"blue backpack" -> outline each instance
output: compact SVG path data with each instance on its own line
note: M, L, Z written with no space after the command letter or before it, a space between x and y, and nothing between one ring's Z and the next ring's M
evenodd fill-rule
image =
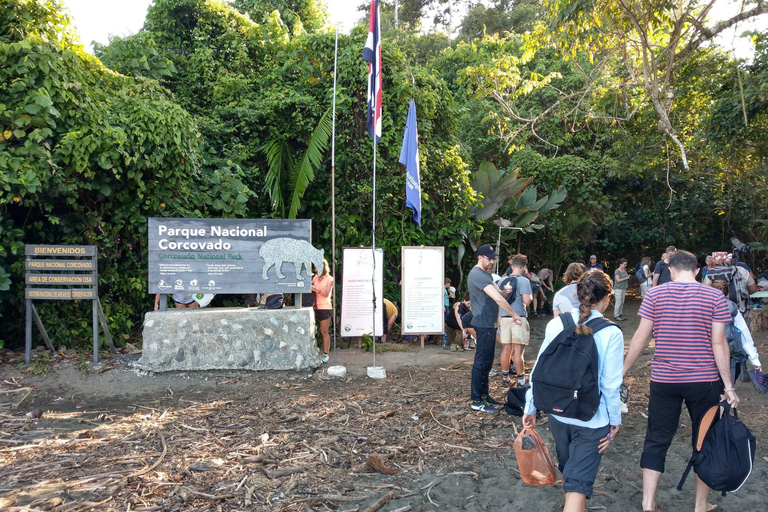
M638 282L642 283L646 281L645 273L644 272L642 263L638 263L636 266L635 277L636 278Z

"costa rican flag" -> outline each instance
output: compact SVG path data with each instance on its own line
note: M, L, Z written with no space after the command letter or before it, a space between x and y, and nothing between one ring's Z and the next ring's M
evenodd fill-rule
M363 54L363 60L369 63L368 87L367 96L367 128L375 144L380 140L382 132L382 95L381 62L380 23L380 13L379 0L373 0L370 9L369 31Z

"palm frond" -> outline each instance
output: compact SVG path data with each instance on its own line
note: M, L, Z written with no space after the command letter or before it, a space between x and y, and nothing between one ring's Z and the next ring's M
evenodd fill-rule
M331 135L332 126L331 113L331 109L328 109L323 115L319 121L309 140L308 146L301 161L297 162L293 169L290 179L292 194L289 210L288 218L295 219L301 204L301 200L309 184L314 178L314 172L319 166L324 152L327 148Z
M284 217L285 213L285 203L283 190L290 178L289 174L294 165L293 157L289 143L284 137L277 137L264 144L260 149L266 153L268 167L268 171L265 178L265 187L271 202L273 211L280 212Z

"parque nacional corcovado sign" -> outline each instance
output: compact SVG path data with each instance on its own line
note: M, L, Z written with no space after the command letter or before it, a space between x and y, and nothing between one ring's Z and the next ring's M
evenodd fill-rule
M148 256L149 292L162 294L185 293L197 294L282 293L307 293L310 288L313 264L322 271L325 251L315 249L311 244L311 220L148 218Z

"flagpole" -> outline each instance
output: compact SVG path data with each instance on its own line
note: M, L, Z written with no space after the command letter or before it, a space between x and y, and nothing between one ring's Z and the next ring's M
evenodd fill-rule
M331 183L332 215L332 275L334 279L333 284L333 298L332 305L333 309L334 353L334 366L337 366L337 336L336 313L337 294L336 291L336 274L335 270L336 256L336 239L335 235L336 229L335 194L335 124L336 102L337 74L338 31L336 28L335 38L334 59L334 66L332 112L332 131L331 174L332 172Z
M373 318L373 328L372 332L373 350L373 367L376 368L376 337L375 332L377 301L375 284L376 268L375 254L376 244L376 169L377 147L375 136L373 138L373 183L372 230L372 266L373 270L372 274Z

